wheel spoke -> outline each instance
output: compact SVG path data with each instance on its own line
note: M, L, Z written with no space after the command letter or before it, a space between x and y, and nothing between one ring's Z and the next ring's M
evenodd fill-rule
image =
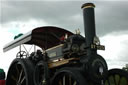
M77 83L78 82L74 81L73 85L77 85Z
M23 69L22 69L19 75L18 83L19 81L20 83L21 79L23 73Z
M116 79L113 75L114 83L116 85L117 85L116 80Z
M58 82L57 85L77 85L77 81L74 80L71 75L65 75L65 74L61 76L57 82Z
M119 79L120 81L120 76L119 75L115 75L115 79L116 85L118 85Z
M69 85L73 85L72 84L71 74L69 77Z
M117 84L118 85L120 85L120 82L121 78L119 76L119 80Z
M73 69L69 67L64 67L66 68L63 68L56 72L55 77L54 75L52 82L51 80L51 85L84 85L88 84L86 81L85 77L81 74L77 68L73 68ZM90 84L92 85L92 83Z
M25 75L21 80L20 84L21 83L22 84L25 79Z
M65 74L63 77L63 85L65 85Z

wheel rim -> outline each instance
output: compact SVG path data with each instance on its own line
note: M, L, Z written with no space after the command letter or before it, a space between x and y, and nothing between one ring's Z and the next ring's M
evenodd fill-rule
M44 81L44 66L42 65L38 65L37 67L36 65L35 72L35 85L43 85Z
M108 77L106 81L105 80L105 85L128 85L128 73L120 69L113 69L109 71Z
M40 66L39 67L40 71L39 69L39 85L43 85L45 81L44 80L44 67Z

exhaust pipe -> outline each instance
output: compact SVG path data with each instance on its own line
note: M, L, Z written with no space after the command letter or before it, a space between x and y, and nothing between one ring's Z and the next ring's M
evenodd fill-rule
M87 55L97 54L95 53L97 53L97 49L91 49L91 44L93 44L94 37L96 36L95 27L95 20L94 11L95 5L92 3L87 3L83 4L81 8L83 9L83 14L84 24L84 28L86 40L87 47L88 47L87 51Z

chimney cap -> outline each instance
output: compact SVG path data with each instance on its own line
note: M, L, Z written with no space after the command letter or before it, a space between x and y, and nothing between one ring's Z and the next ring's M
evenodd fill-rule
M82 9L87 8L95 8L95 5L92 3L86 3L81 6Z

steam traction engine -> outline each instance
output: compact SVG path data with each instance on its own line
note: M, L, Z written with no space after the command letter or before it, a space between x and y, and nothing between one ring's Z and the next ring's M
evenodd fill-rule
M49 26L36 28L26 34L23 35L21 34L15 37L15 40L8 44L4 47L4 52L5 52L17 46L19 46L20 50L17 54L16 57L11 64L7 74L6 85L128 85L128 73L120 69L114 69L108 70L108 68L106 62L103 57L97 54L97 50L105 50L105 47L102 45L100 45L100 41L95 32L94 8L95 8L94 4L90 3L87 3L82 5L83 13L84 16L85 34L86 37L83 37L80 33L78 29L75 35L73 33L61 28L57 27ZM21 48L23 44L24 49L24 44L33 45L34 45L34 52L30 53L25 49L27 51L23 51ZM36 48L37 46L41 48L41 50L37 50Z

